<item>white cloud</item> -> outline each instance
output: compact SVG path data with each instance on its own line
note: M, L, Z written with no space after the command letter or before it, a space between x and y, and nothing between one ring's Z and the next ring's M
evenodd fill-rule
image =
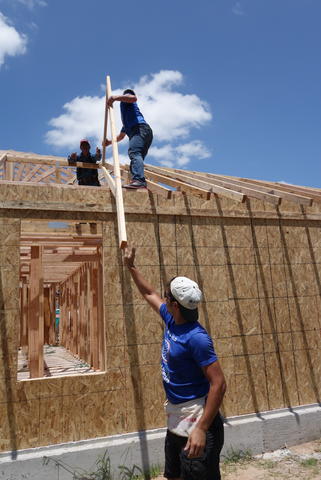
M236 15L241 16L245 15L244 9L243 8L240 1L239 3L238 0L234 5L232 9L232 12Z
M15 0L19 3L25 6L30 9L32 9L38 6L42 7L46 7L47 6L47 2L44 0Z
M164 166L172 166L177 165L178 167L182 167L186 165L194 158L200 159L204 159L210 157L210 152L202 142L198 140L193 140L193 141L175 146L168 144L161 147L151 147L149 152L149 156L155 158L158 162L160 164Z
M18 32L10 23L9 19L0 12L0 67L4 64L5 56L14 56L26 53L27 40L27 36Z
M163 71L143 77L136 83L124 86L135 90L138 97L138 102L146 120L152 127L154 134L154 141L149 156L153 157L163 165L167 162L173 162L178 166L185 166L193 157L204 158L209 156L207 149L200 141L196 140L178 145L176 144L182 139L187 138L193 129L201 127L210 121L212 117L208 105L195 94L185 94L178 91L179 86L183 85L183 75L177 71ZM100 144L102 140L105 97L75 97L63 106L64 113L57 117L50 120L48 124L52 127L46 134L46 142L58 148L75 148L81 137L89 137L93 143ZM121 125L118 103L114 103L114 111L118 130ZM123 89L117 89L112 92L118 95Z

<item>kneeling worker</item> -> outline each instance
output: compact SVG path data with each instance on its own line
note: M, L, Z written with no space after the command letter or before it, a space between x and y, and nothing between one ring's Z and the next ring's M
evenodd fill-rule
M101 151L97 146L96 150L96 154L92 155L90 152L91 147L89 142L86 138L80 141L80 146L81 154L79 155L75 152L68 156L68 163L78 162L89 163L95 164L101 160ZM98 179L98 169L77 168L77 179L79 185L96 186L100 186L100 183Z
M139 291L148 304L162 317L165 327L161 358L163 383L167 399L166 408L168 422L165 443L165 478L172 480L221 480L219 460L224 438L223 425L219 410L226 388L224 376L216 355L211 338L198 321L198 307L202 294L197 284L187 277L174 277L166 287L164 301L135 266L135 249L125 251L124 261Z

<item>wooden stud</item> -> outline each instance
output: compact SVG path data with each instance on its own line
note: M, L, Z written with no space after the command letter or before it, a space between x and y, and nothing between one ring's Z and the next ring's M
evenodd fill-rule
M42 248L38 246L31 246L31 260L30 283L29 309L28 316L28 348L29 362L30 378L42 377L44 372L43 357L44 330L43 319L43 289L42 266Z
M161 172L165 175L183 182L186 182L187 184L195 186L212 193L218 194L231 199L235 201L241 202L245 201L246 196L242 193L224 188L220 186L216 186L209 182L195 178L191 177L188 173L179 173L175 170L166 169L158 167L153 167L149 165L145 167L147 172L151 171L156 173ZM186 191L186 185L184 188L180 185L181 189Z
M231 177L227 177L222 175L217 175L209 174L215 178L224 179L228 179L229 182L236 185L247 188L248 185L252 185L257 190L279 196L280 197L286 200L303 205L310 206L312 205L312 199L307 196L297 195L299 194L290 193L283 191L279 188L276 188L271 185L267 186L260 184L255 181L244 182L244 180L231 179Z
M21 318L20 339L20 345L23 349L26 353L27 352L28 346L28 285L26 279L23 279L22 283L21 292L21 305L20 309L21 313Z

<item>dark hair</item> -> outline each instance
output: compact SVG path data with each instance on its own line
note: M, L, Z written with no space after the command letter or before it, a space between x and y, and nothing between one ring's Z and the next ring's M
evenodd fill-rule
M126 89L123 91L123 95L130 94L136 96L135 92L131 89Z
M198 319L198 310L197 308L192 310L187 308L180 304L178 300L174 297L171 291L170 286L171 282L177 277L175 276L168 282L167 282L165 295L170 301L171 302L177 302L180 312L185 321L190 322L197 321Z

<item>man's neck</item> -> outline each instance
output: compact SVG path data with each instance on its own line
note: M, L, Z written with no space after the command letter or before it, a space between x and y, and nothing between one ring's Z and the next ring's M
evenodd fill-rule
M187 322L183 317L180 312L176 312L178 313L174 313L173 316L174 320L176 325L181 325L187 323Z

